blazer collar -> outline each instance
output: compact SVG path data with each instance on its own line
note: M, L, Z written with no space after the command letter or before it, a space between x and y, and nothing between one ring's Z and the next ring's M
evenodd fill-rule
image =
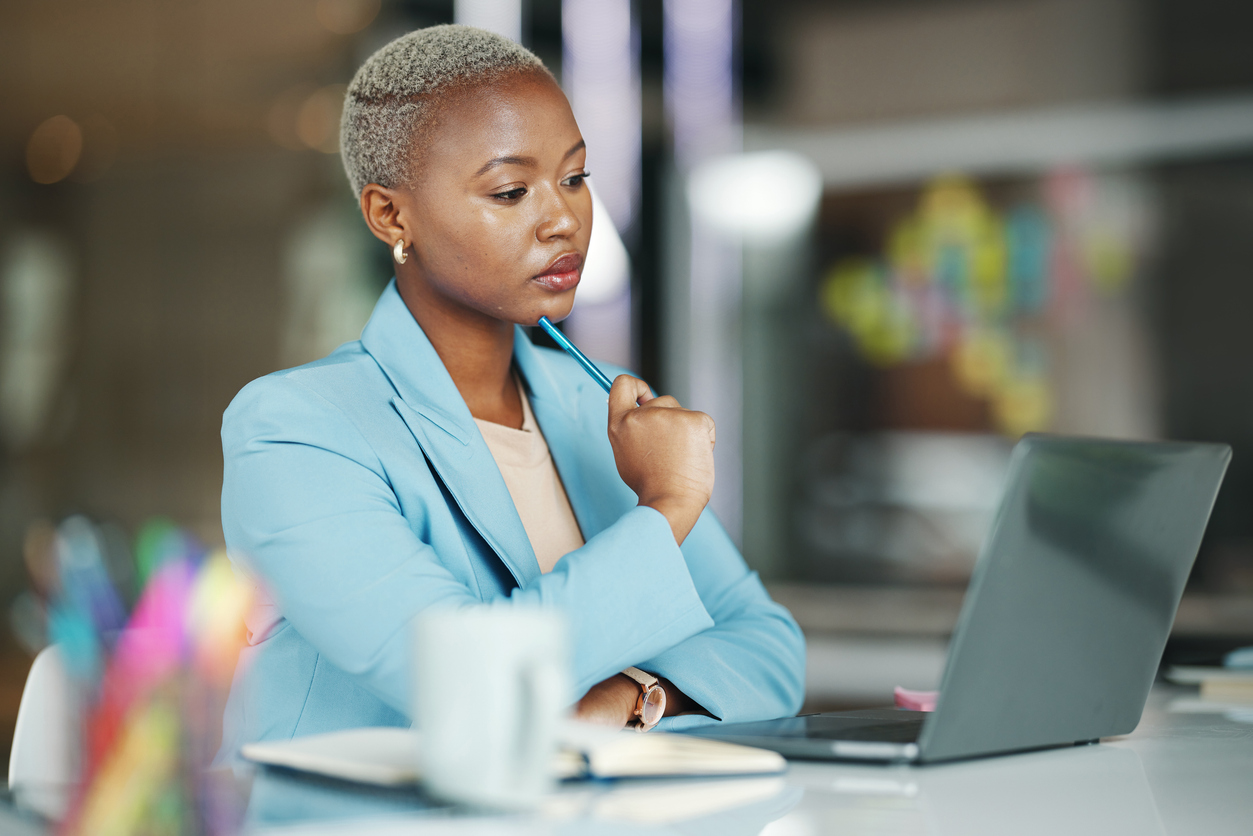
M388 377L398 395L392 402L466 517L506 565L521 587L540 575L536 558L501 475L464 401L432 345L402 299L393 280L384 291L360 340ZM515 327L514 359L527 387L532 406L585 539L607 528L635 503L634 495L615 475L600 472L596 463L604 458L603 444L608 409L591 409L583 391L594 384L580 372L572 381L532 343L521 327Z
M514 359L528 385L533 412L542 431L584 538L589 539L610 526L637 502L635 495L619 478L611 456L606 452L607 408L597 386L581 369L550 351L538 349L531 343L524 330L518 328L515 335Z
M433 346L401 298L394 278L385 289L362 333L361 342L366 351L376 360L404 402L461 444L466 446L477 431L469 410Z
M393 279L384 291L360 338L364 348L377 362L397 393L391 402L467 519L497 554L520 586L525 586L541 574L534 553L501 474L464 401L430 341L402 300Z

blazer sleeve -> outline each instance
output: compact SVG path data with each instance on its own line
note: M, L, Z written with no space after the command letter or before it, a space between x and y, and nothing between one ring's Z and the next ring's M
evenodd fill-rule
M714 514L707 509L681 547L697 589L714 622L712 627L636 665L666 678L716 718L728 722L741 722L796 715L804 697L805 649L803 634L787 609L772 601L755 572L751 572ZM708 717L688 715L663 719L660 729L675 730L710 722Z
M629 664L667 678L717 719L727 722L744 722L796 715L804 699L806 652L803 634L788 610L772 600L755 572L751 571L714 513L706 508L684 542L681 550L702 601L714 625L654 656L637 658ZM663 718L659 728L672 731L713 722L703 714ZM605 365L612 376L622 373L634 374L631 370ZM592 391L589 401L600 394Z
M363 686L398 711L410 715L410 636L414 619L428 606L468 606L485 602L443 565L440 555L415 532L423 531L422 508L403 514L382 465L366 438L340 409L310 389L283 376L269 376L246 386L223 416L224 475L222 513L224 533L234 557L261 580L284 618L331 663L356 677ZM489 604L497 606L547 606L562 610L570 623L575 697L593 684L643 658L650 658L714 625L664 517L651 508L635 508L558 563L557 569ZM633 571L626 574L616 556L628 550L635 556Z

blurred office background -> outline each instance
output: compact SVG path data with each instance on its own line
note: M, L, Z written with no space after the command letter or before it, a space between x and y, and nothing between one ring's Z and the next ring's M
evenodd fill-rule
M11 725L30 652L38 648L27 561L43 521L81 512L132 534L144 520L163 515L219 543L220 413L249 379L317 357L357 335L390 273L388 253L366 233L336 155L343 86L371 51L409 29L456 20L499 30L532 47L563 82L587 139L598 203L597 238L569 332L594 356L626 364L719 422L717 512L779 598L793 608L811 638L810 704L818 707L883 701L893 685L934 686L961 595L996 503L1012 442L1030 430L1230 442L1236 453L1181 613L1172 652L1197 654L1253 636L1253 234L1253 7L1233 0L220 0L15 1L0 6L0 509L0 600L10 617L0 673L0 738Z

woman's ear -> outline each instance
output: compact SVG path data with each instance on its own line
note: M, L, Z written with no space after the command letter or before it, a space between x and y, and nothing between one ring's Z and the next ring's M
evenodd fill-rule
M412 243L412 232L407 229L398 204L399 194L394 190L372 183L363 188L360 198L360 205L365 222L373 234L389 247L393 247L397 241L403 240L406 248Z

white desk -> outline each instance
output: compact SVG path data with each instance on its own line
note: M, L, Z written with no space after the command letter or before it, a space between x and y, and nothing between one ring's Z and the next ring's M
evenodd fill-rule
M1190 689L1163 687L1155 691L1138 730L1130 736L1087 747L1054 750L931 767L879 767L796 762L784 777L714 781L630 782L611 787L568 786L557 792L541 813L524 816L477 816L446 809L424 807L416 796L397 793L360 793L280 775L260 775L251 790L248 831L265 836L336 833L483 836L490 834L592 834L714 836L818 836L822 834L963 834L1100 834L1243 836L1253 833L1253 709L1228 715L1169 712L1171 701L1191 695Z

